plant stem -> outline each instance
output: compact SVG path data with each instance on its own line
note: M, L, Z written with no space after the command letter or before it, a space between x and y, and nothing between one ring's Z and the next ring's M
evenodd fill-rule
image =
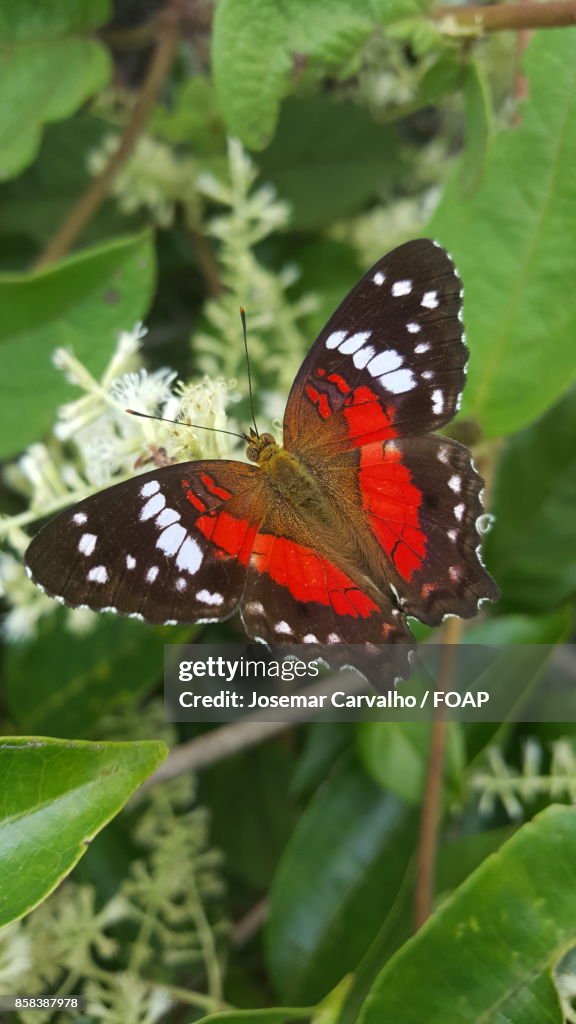
M414 911L414 927L417 931L430 915L432 904L439 828L442 804L442 789L444 758L448 723L442 717L443 711L436 711L431 725L428 761L422 808L420 833L417 853L415 906ZM442 649L436 691L445 692L451 688L458 644L462 633L462 619L449 618L442 628Z
M147 74L129 119L124 129L119 146L104 169L93 181L72 209L35 264L34 270L42 269L63 257L71 248L93 217L108 194L116 176L131 154L149 118L161 88L170 70L176 53L179 37L179 20L175 12L167 10L158 25L158 43Z
M503 3L486 6L452 7L441 7L431 13L431 17L436 21L455 24L459 28L477 29L479 33L506 30L519 30L535 28L549 28L576 25L576 0L549 0L545 3L538 0L527 0L521 4L511 4Z

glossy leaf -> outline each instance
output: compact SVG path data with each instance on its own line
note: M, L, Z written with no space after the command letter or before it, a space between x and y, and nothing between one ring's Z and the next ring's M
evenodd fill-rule
M272 885L267 942L270 970L282 997L291 1002L311 1002L320 998L340 981L343 975L353 970L378 931L382 920L394 901L399 884L406 871L406 849L411 849L417 832L418 812L390 794L386 794L355 765L347 761L319 790L302 816L287 846Z
M417 12L420 7L415 0L370 0L362 6L350 0L315 0L312 11L308 0L292 0L279 4L272 0L220 0L215 16L212 55L215 84L222 111L230 133L237 136L250 148L261 149L269 142L274 132L281 100L293 91L300 78L308 82L329 74L340 76L348 70L348 63L358 56L363 45L378 25Z
M43 123L64 119L73 113L83 102L106 84L110 75L111 66L107 51L97 39L81 37L108 20L110 9L107 0L90 0L81 4L60 0L45 0L40 4L26 0L12 4L4 4L0 13L0 59L3 65L0 86L0 179L7 179L19 173L35 156L40 143Z
M576 940L576 810L552 806L516 833L496 854L487 860L439 909L415 937L405 944L387 964L378 977L360 1015L360 1024L379 1024L386 1020L402 1020L404 1024L446 1024L500 1024L512 1018L524 1024L523 1016L509 1017L510 1004L517 1007L529 998L535 977L551 967ZM542 1019L552 1019L549 1001L552 995L549 990Z
M90 840L120 809L134 791L164 758L167 752L165 744L158 742L110 743L91 743L30 737L10 738L0 740L0 926L21 917L47 896L71 870L84 853Z
M576 449L574 443L576 432L576 389L572 389L565 397L534 425L509 440L501 455L497 470L492 505L497 518L496 525L487 538L486 557L503 591L503 604L508 609L525 612L545 611L567 600L576 593Z
M39 635L33 640L9 646L4 657L5 697L10 714L20 731L65 737L91 738L98 734L98 724L103 717L137 700L160 683L162 674L163 643L190 640L190 630L173 628L153 629L143 624L111 615L100 615L89 632L79 635L65 628L63 613L59 612L39 625Z
M0 456L14 454L39 437L53 423L58 405L74 397L74 391L52 364L51 357L56 346L72 347L77 355L95 375L101 372L109 359L120 331L129 330L144 314L150 302L154 280L154 258L149 237L141 235L106 244L72 257L55 267L35 274L0 274L0 358L3 362L0 386Z
M575 162L576 158L576 32L561 29L536 33L525 54L530 98L523 104L520 124L502 131L492 144L482 187L465 203L459 194L458 174L448 188L428 230L453 254L465 286L464 314L471 354L468 384L464 392L463 415L477 418L488 435L495 436L510 433L529 423L559 397L576 374L572 343L576 328L576 307L570 299L576 274L576 252L568 226L576 214Z

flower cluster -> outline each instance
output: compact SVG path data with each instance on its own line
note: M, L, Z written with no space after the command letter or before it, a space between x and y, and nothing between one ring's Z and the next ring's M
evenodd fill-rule
M140 344L145 332L140 323L131 332L120 333L116 348L100 379L96 379L70 350L56 349L53 362L83 394L60 408L52 433L46 442L32 445L16 463L7 467L4 475L9 486L26 500L28 508L18 515L0 518L0 537L10 549L0 553L0 591L11 606L3 626L8 639L24 639L34 632L39 619L55 610L56 604L32 585L24 573L22 557L29 539L22 528L83 499L110 483L117 482L149 467L155 459L181 460L203 457L220 457L230 453L230 435L212 432L227 427L226 407L232 387L221 378L189 383L177 382L177 374L170 369L146 370L141 363ZM84 629L93 621L92 613L72 609L67 614L70 628ZM168 423L127 414L127 408L149 416L164 416L176 423Z

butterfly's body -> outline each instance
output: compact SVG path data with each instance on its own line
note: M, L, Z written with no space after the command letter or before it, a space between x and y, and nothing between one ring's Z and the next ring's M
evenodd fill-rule
M88 499L45 526L26 553L29 575L49 593L72 605L119 612L153 622L223 621L238 609L248 635L271 644L320 644L320 655L332 666L351 664L381 686L406 675L411 644L408 615L435 626L447 615L472 616L482 600L495 600L499 591L481 564L478 532L483 521L482 483L464 446L436 433L458 409L467 357L461 321L461 287L452 263L436 243L421 240L405 244L378 262L342 303L309 352L290 392L284 422L284 447L267 434L249 433L247 455L255 465L231 461L180 463L135 477Z

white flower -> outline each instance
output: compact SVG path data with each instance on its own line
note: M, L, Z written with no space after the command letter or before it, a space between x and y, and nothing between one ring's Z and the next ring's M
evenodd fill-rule
M6 992L15 991L21 988L21 984L31 966L32 959L31 955L30 942L20 922L16 922L0 929L0 991Z

